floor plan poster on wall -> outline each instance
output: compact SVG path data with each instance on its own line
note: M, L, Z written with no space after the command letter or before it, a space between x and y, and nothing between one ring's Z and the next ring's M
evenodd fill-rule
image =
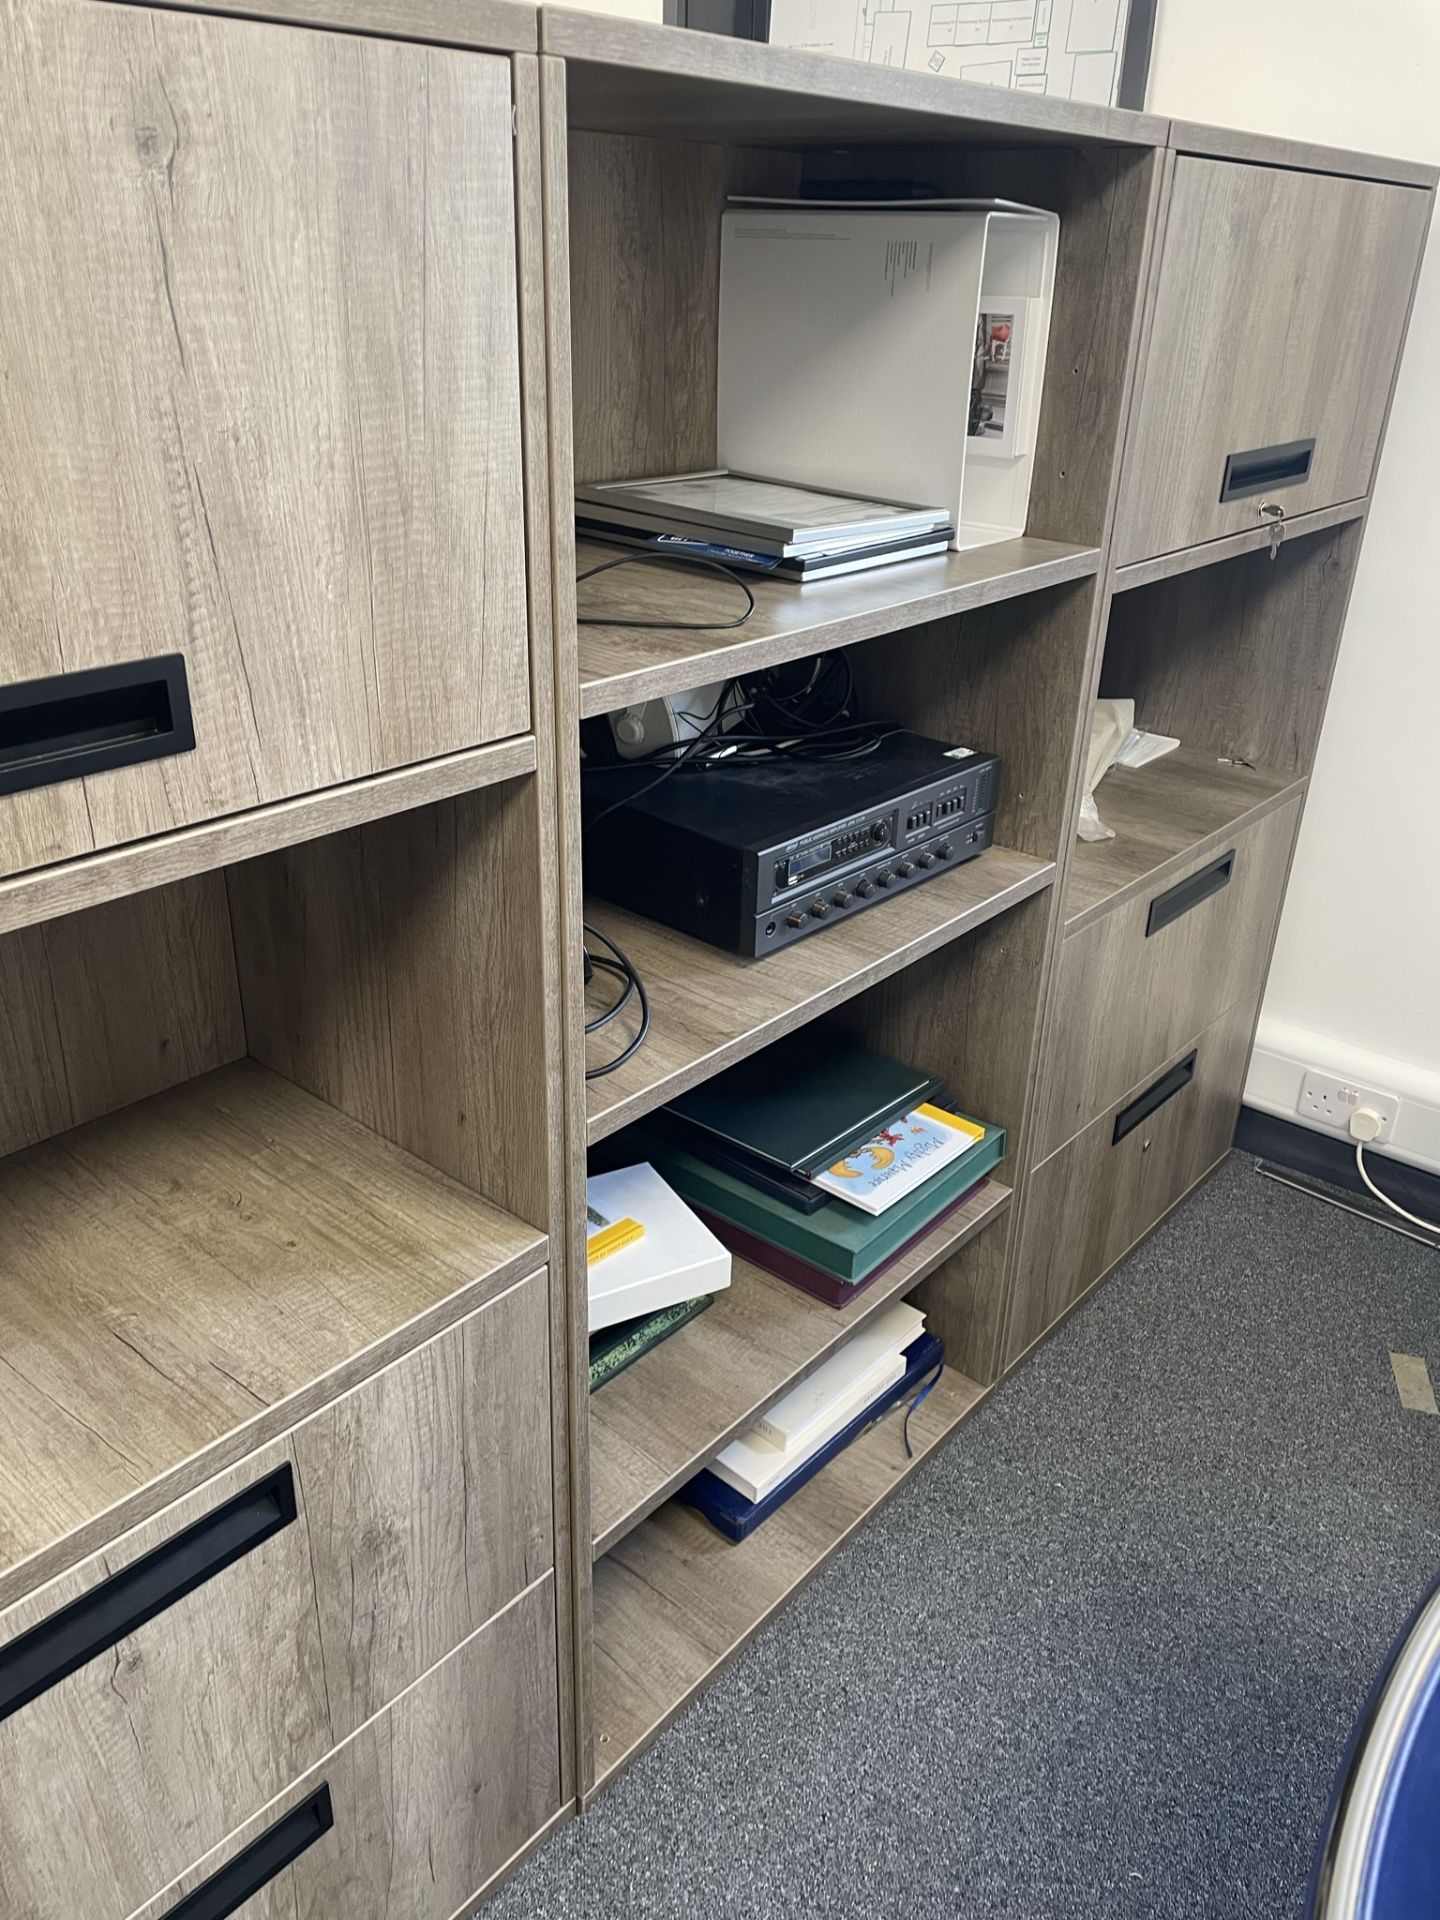
M770 43L930 71L965 80L1052 94L1111 105L1117 88L1130 0L771 0Z

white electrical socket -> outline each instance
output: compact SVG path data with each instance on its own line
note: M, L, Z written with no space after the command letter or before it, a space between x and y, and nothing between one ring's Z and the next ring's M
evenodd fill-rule
M1399 1103L1397 1094L1377 1090L1343 1079L1308 1070L1304 1075L1296 1105L1297 1114L1321 1126L1348 1135L1350 1117L1358 1108L1367 1107L1379 1113L1381 1125L1375 1139L1378 1144L1388 1141L1393 1131Z

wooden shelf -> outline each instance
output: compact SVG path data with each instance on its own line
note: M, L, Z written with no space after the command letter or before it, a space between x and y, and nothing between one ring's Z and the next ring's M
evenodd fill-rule
M1010 147L1090 138L1119 146L1163 146L1170 125L1167 119L1034 93L997 89L940 76L711 35L704 36L626 19L546 5L540 13L541 50L564 58L570 123L584 128L703 141L758 142L795 147L836 142L943 140Z
M545 1261L545 1237L248 1059L0 1161L0 1574L0 1603L155 1511Z
M1137 893L1159 886L1170 872L1211 851L1222 852L1217 842L1277 808L1304 788L1303 777L1228 764L1206 754L1182 747L1138 770L1113 768L1097 787L1096 802L1102 821L1116 832L1113 840L1091 843L1077 841L1065 893L1066 932L1071 934Z
M991 1178L978 1185L961 1207L846 1309L835 1309L736 1255L730 1288L718 1294L710 1308L589 1398L593 1553L599 1558L659 1506L765 1408L841 1346L876 1311L905 1294L1009 1207L1012 1190Z
M587 1140L594 1143L763 1046L1044 889L1053 880L1054 864L998 846L950 871L761 960L750 960L715 948L602 902L587 903L586 918L615 939L639 971L651 999L651 1029L646 1043L623 1067L586 1084ZM615 1056L636 1030L629 1010L587 1042L591 1067ZM602 978L587 997L587 1018L610 1002L610 984Z
M1119 594L1266 549L1270 541L1269 525L1259 525L1243 532L1117 567L1113 579L1113 592ZM1286 544L1366 517L1369 501L1362 498L1300 514L1285 522L1284 532Z
M536 767L535 737L528 734L424 762L0 879L0 934L260 856L533 773Z
M909 1424L915 1459L906 1460L898 1408L845 1450L742 1544L730 1543L691 1510L672 1501L630 1534L594 1568L594 1649L597 1786L640 1752L794 1592L804 1585L923 1459L981 1403L985 1390L948 1367Z
M806 585L746 576L757 606L743 628L728 633L583 625L578 629L582 713L586 717L975 609L1094 574L1100 561L1097 549L1032 538L1021 538ZM624 618L695 620L730 618L743 600L734 584L717 575L649 565L617 569L580 588L582 611ZM577 572L616 557L621 550L583 541L577 549Z

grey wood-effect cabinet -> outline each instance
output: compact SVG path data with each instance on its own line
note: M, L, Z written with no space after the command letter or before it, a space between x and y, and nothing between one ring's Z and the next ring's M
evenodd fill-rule
M0 1403L0 1906L24 1919L169 1920L197 1891L246 1919L456 1920L647 1744L1227 1149L1357 557L1437 175L1427 168L505 0L223 0L201 6L0 0L0 172L14 217L0 288ZM881 177L1053 208L1062 229L1029 527L1021 540L797 589L762 581L744 629L694 632L716 604L703 582L638 568L578 587L572 477L676 469L713 459L719 221L726 197ZM586 1039L577 725L625 704L839 648L867 707L926 733L993 747L1008 769L990 853L765 963L749 964L593 902L646 975L653 1031L621 1074L583 1078L633 1027ZM818 1019L930 1068L1010 1141L1001 1169L842 1314L740 1260L724 1300L589 1400L583 1198L588 1161L675 1093ZM946 1343L946 1371L911 1425L915 1459L882 1422L738 1548L674 1499L693 1469L895 1297L913 1298ZM35 705L37 681L182 656L196 745L144 756L161 709ZM1100 789L1113 841L1075 845L1079 784L1094 693L1123 694L1182 750ZM117 739L131 759L41 780L33 764Z

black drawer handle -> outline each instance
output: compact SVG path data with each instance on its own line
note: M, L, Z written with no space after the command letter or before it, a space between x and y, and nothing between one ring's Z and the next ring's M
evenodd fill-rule
M1226 460L1220 494L1221 503L1276 489L1304 483L1310 476L1316 441L1311 438L1229 454Z
M225 1920L335 1825L329 1785L324 1784L308 1799L292 1810L166 1914L160 1920Z
M0 687L0 795L15 793L195 749L195 739L184 657L176 654L80 671Z
M292 1467L286 1464L0 1650L0 1722L8 1717L215 1576L295 1520L297 1512Z
M1234 870L1236 850L1232 848L1228 853L1151 900L1146 927L1146 938L1150 937L1229 884Z
M1190 1083L1194 1077L1197 1053L1193 1050L1186 1058L1170 1069L1115 1116L1111 1144L1116 1144Z

